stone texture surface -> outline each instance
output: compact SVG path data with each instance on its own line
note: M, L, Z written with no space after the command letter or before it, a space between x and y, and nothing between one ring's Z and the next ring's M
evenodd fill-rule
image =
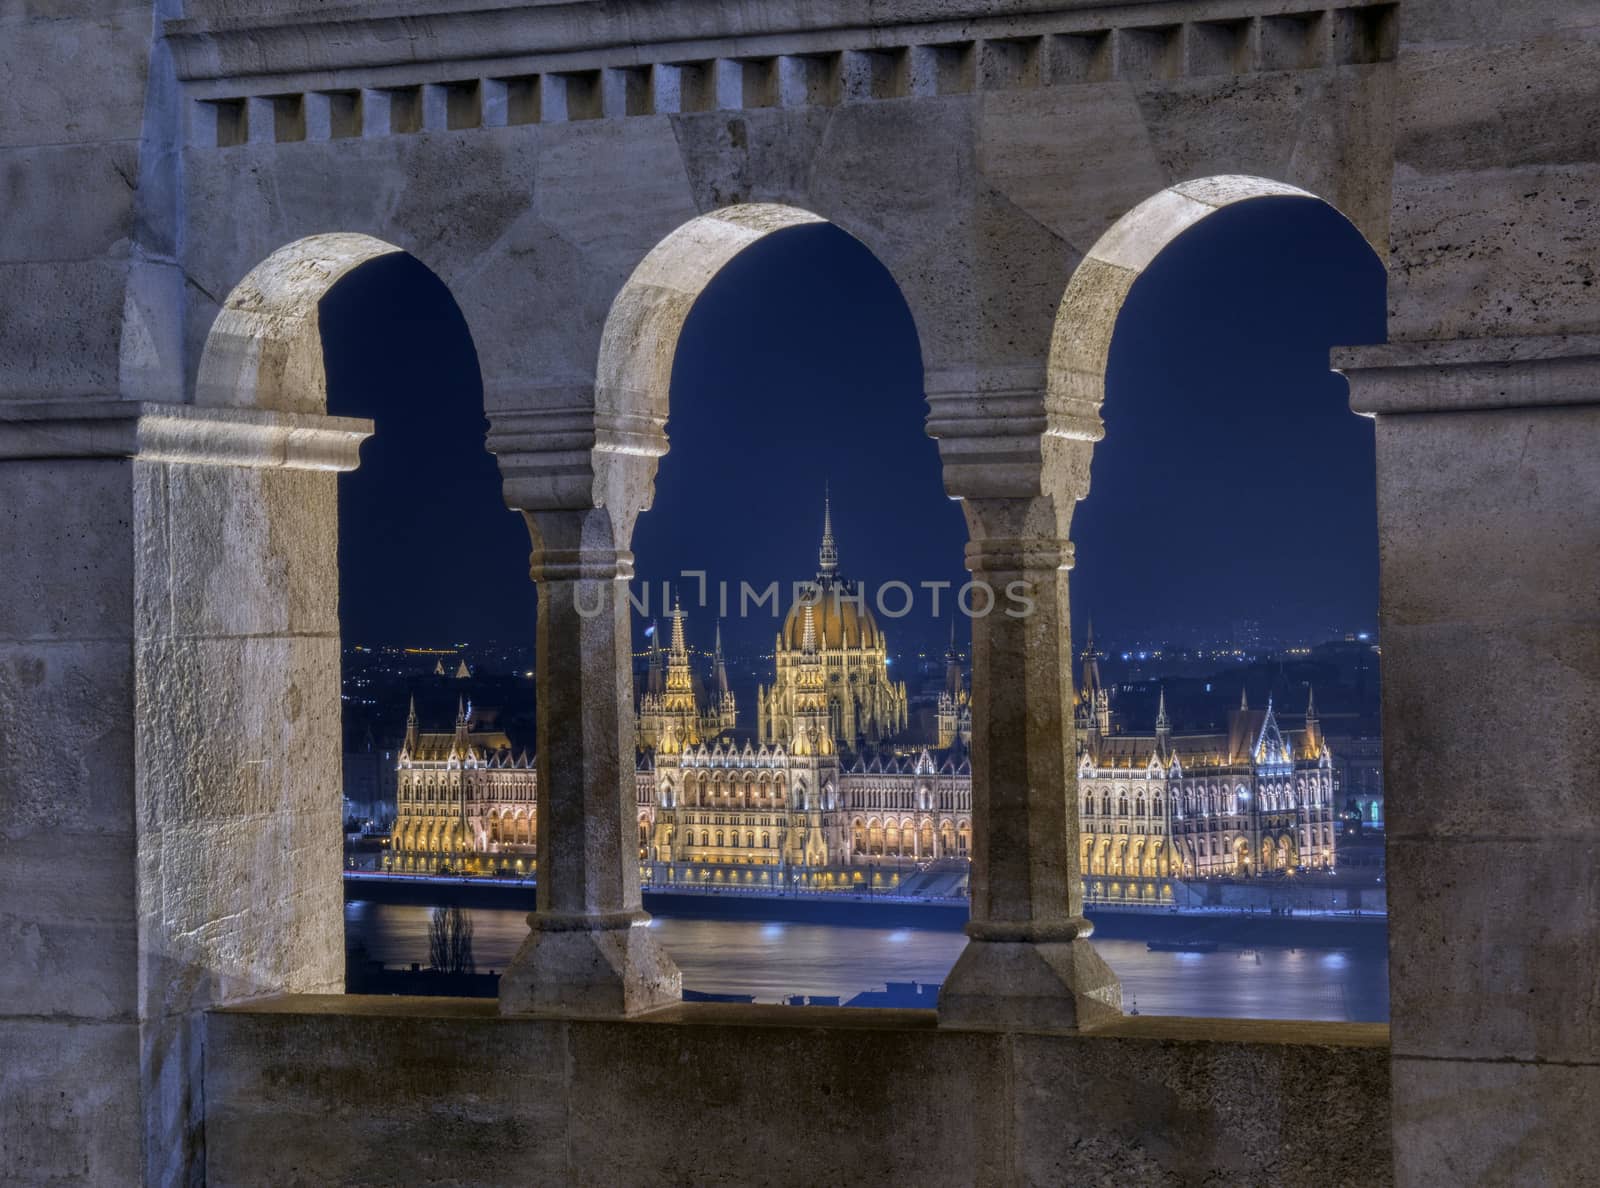
M1425 1185L1581 1185L1595 1181L1593 1124L1600 1093L1600 1066L1593 1064L1437 1061L1396 1058L1393 1069L1395 1104L1394 1134L1398 1183ZM1468 1120L1482 1120L1483 1125L1467 1125Z
M140 1042L137 1025L131 1022L94 1022L64 1018L0 1018L0 1116L0 1168L10 1184L121 1184L141 1166L144 1125L137 1079L114 1071L138 1066Z
M350 1183L489 1184L533 1178L577 1185L907 1183L943 1184L1256 1182L1371 1186L1389 1182L1387 1057L1383 1027L1130 1020L1114 1034L1080 1037L960 1032L935 1027L932 1012L684 1006L628 1023L494 1018L492 1004L442 1000L348 998L279 1000L212 1013L206 1020L207 1178L226 1184Z

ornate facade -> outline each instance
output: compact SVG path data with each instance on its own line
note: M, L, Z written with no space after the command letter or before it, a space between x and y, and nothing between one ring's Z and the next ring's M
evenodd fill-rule
M737 739L737 710L716 630L709 685L694 673L681 604L674 604L667 648L653 630L649 665L637 712L639 857L700 878L740 869L746 882L775 883L782 868L801 868L807 883L859 883L861 875L821 873L870 864L967 857L971 836L971 773L964 747L970 737L970 699L952 643L939 710L939 747L909 746L901 737L909 724L906 686L889 678L886 641L854 584L839 576L830 510L826 506L817 580L790 608L777 642L774 681L760 693L760 725L755 739ZM513 754L505 735L474 732L464 705L452 734L418 734L413 713L400 757L400 808L388 865L403 870L530 868L533 863L536 771L527 755Z
M451 733L419 733L414 700L408 717L406 737L398 759L397 817L391 836L390 864L394 869L432 871L444 864L456 868L476 863L482 855L504 852L527 865L533 856L536 778L532 756L514 752L509 738L504 733L473 731L470 707L462 701Z
M1288 732L1279 726L1271 699L1264 710L1252 710L1243 696L1224 733L1174 733L1162 693L1152 734L1125 734L1113 729L1110 692L1102 685L1092 631L1083 654L1077 707L1079 795L1082 803L1081 866L1091 897L1123 898L1128 879L1144 888L1166 878L1248 877L1307 868L1332 869L1335 860L1332 757L1318 723L1313 696L1308 701L1303 730Z
M840 871L847 886L860 880L850 869L877 863L968 858L971 838L970 697L952 638L937 713L937 747L896 741L908 718L905 688L888 677L886 641L852 585L839 576L830 514L826 509L817 583L790 608L776 651L774 682L761 689L758 737L742 740L717 628L708 684L695 675L687 642L685 611L675 602L666 650L655 631L638 714L637 824L640 859L666 867L665 878L725 878L772 885L779 870ZM1253 711L1242 698L1224 733L1175 733L1162 695L1153 733L1126 733L1115 727L1110 691L1103 685L1092 635L1083 653L1076 711L1082 870L1091 899L1164 898L1173 878L1246 877L1334 865L1333 763L1311 701L1300 731L1281 729L1273 705ZM419 734L413 709L399 761L399 801L390 865L398 870L531 869L534 857L536 768L502 733L473 731L470 708L462 705L453 733ZM838 883L832 874L806 873L806 882Z
M903 734L908 726L908 700L904 684L890 679L886 641L858 585L838 573L838 554L831 523L831 508L825 500L824 523L817 574L808 594L795 602L774 642L774 682L761 688L758 695L758 737L768 745L786 744L808 695L801 686L819 674L830 734L851 750L860 745L875 746ZM813 642L807 646L808 605Z

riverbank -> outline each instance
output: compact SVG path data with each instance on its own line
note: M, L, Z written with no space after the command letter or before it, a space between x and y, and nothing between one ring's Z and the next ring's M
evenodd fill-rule
M1310 926L1277 941L1261 921L1210 920L1198 926L1216 933L1217 947L1209 951L1151 951L1146 938L1110 936L1131 926L1146 932L1175 927L1165 920L1106 920L1095 936L1095 948L1121 978L1128 1012L1205 1016L1380 1021L1386 1016L1387 956L1382 929L1351 930ZM883 1003L894 989L906 988L927 1006L968 942L962 931L915 927L870 927L856 923L797 923L774 920L682 918L657 914L649 928L679 966L687 994L761 1003L840 1002ZM449 975L429 972L432 907L425 905L390 905L358 900L346 905L348 985L352 992L492 996L496 981L527 937L526 911L519 909L467 908L472 924L475 974ZM1197 932L1194 922L1182 921L1183 937Z
M1183 908L1131 905L1091 905L1086 912L1099 937L1142 940L1208 939L1243 947L1254 945L1314 945L1319 947L1381 949L1387 945L1387 916L1374 913L1363 914L1298 912L1288 915L1223 907ZM836 925L869 928L908 928L959 933L969 918L966 900L934 900L882 895L808 894L768 895L731 891L694 891L644 888L644 909L662 918ZM533 881L386 875L365 872L345 872L345 901L433 907L437 905L532 911L536 900Z

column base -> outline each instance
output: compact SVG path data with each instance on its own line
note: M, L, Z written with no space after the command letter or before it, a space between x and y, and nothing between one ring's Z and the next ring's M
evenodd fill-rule
M681 1002L681 973L648 928L649 915L639 912L612 917L550 917L535 913L529 916L530 933L502 976L499 987L500 1014L598 1018L626 1018Z
M939 1025L974 1030L1032 1030L1073 1031L1087 1029L1122 1017L1121 987L1117 977L1084 937L1067 940L970 940L941 988L938 1005Z

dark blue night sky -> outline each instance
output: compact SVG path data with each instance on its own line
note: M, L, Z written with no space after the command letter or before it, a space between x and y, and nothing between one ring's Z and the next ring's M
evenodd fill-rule
M1134 288L1116 329L1105 410L1108 437L1096 450L1091 494L1075 514L1074 619L1091 612L1102 639L1222 633L1233 619L1257 618L1270 633L1314 635L1374 626L1377 566L1372 424L1349 413L1344 381L1326 369L1330 345L1381 341L1384 321L1383 268L1352 227L1321 203L1280 198L1221 211L1171 245ZM843 571L866 582L962 581L963 516L942 491L936 444L925 436L917 331L891 277L864 247L831 226L786 230L748 249L717 277L690 314L674 369L669 455L661 461L654 509L641 518L635 540L638 570L657 602L660 580L694 568L728 580L736 610L738 581L789 583L814 571L824 483L830 484ZM360 471L341 480L341 615L347 640L406 643L532 639L534 594L527 577L528 537L519 517L503 509L494 462L484 451L481 395L470 337L443 284L408 257L369 264L336 287L322 306L332 412L378 420ZM888 627L895 648L942 647L949 624L933 621L925 594L912 615ZM733 650L769 645L776 623L768 610L723 629ZM708 643L715 608L697 609L688 583L692 637Z

